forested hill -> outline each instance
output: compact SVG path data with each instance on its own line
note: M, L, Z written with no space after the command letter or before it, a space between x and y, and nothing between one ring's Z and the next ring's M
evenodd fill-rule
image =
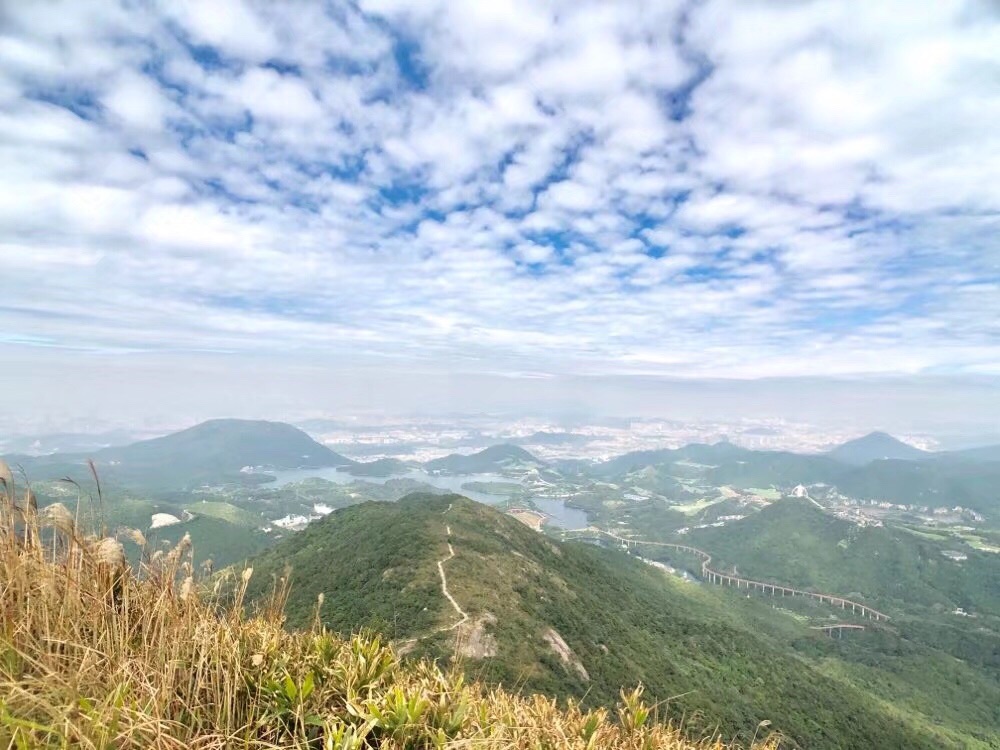
M873 461L889 459L918 460L930 457L932 454L910 445L884 432L873 432L867 435L847 442L830 451L828 455L832 458L843 463L858 465L865 465Z
M434 472L465 474L491 472L515 466L544 466L543 462L524 449L514 445L499 444L469 455L453 454L429 461L423 466L426 470Z
M957 607L1000 616L996 597L1000 587L1000 557L993 553L966 548L964 561L953 561L943 554L948 545L894 526L860 526L825 513L807 499L785 498L744 519L719 527L694 530L689 541L713 554L713 564L721 569L736 567L742 575L759 580L777 581L816 591L858 594L884 608L892 608L894 603L951 610Z
M67 475L81 476L80 467L89 459L93 460L103 479L125 486L155 489L181 489L239 479L244 466L273 469L313 468L351 466L354 462L315 441L306 433L286 423L254 420L218 419L204 422L189 428L163 436L126 445L106 448L89 455L58 455L38 457L19 457L17 463L24 465L34 480Z
M290 626L308 624L315 616L319 594L323 594L320 617L329 627L344 632L370 626L390 636L403 651L450 660L457 657L470 674L507 686L604 705L613 703L622 686L644 683L651 698L672 699L663 709L672 716L685 718L693 732L718 727L724 736L748 738L761 720L768 720L801 747L878 748L938 747L876 708L867 694L828 677L746 625L727 617L717 593L667 578L661 571L617 552L588 545L556 543L495 510L458 496L412 495L397 503L366 503L332 513L254 560L250 597L263 598L271 582L291 568L291 592L287 608ZM441 571L446 574L447 588L461 612L443 595Z

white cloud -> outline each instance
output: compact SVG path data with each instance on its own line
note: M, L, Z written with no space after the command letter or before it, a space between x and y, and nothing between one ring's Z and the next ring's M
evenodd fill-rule
M66 3L42 13L30 4L15 5L0 42L0 263L8 300L0 322L18 341L94 351L281 351L284 359L391 355L397 363L469 361L486 371L637 372L679 376L948 371L989 372L1000 356L996 278L1000 201L1000 99L995 90L1000 23L987 4L823 2L587 3L265 3L172 3L166 18L149 4Z
M306 84L294 76L281 74L271 69L259 68L252 68L231 86L222 86L220 92L229 97L257 117L274 121L289 121L299 123L315 122L321 120L325 114L315 97Z
M544 196L545 200L557 208L573 211L590 212L597 210L600 206L600 193L591 186L570 180L565 180L549 186Z
M113 116L121 119L128 126L135 127L150 131L158 131L162 128L164 118L173 110L170 101L163 93L160 87L146 76L137 74L131 71L126 71L118 77L111 89L104 95L103 104Z
M272 30L255 10L241 0L182 0L168 5L175 19L196 43L216 47L224 54L254 60L264 60L277 55L282 51Z

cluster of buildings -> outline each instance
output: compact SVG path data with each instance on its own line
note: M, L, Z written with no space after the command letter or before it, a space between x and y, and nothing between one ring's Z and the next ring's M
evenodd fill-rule
M829 510L834 516L850 522L860 527L873 527L875 528L884 526L882 520L864 514L861 510L853 508L835 507Z
M712 527L721 527L725 525L725 520L719 520L715 522L706 524L701 524L690 527L684 527L677 529L676 533L681 535L689 533L693 529L700 529ZM740 516L737 518L741 518L744 516Z

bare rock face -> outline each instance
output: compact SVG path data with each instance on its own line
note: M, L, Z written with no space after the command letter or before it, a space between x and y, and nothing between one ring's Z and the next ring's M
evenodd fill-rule
M550 627L543 635L543 637L567 668L572 669L584 680L589 681L589 675L581 662L559 633Z
M487 611L480 616L471 618L456 629L455 656L480 659L496 656L497 652L497 642L495 636L487 631L487 627L496 623L496 617Z

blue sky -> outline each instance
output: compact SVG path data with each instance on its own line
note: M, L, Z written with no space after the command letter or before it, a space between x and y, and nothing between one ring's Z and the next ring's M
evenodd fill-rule
M369 367L535 379L570 376L752 379L824 375L996 377L1000 370L1000 13L991 2L720 2L320 2L182 1L165 3L76 0L70 3L5 3L0 15L0 348L27 373L77 361L139 371L153 361L189 374L177 386L194 387L192 362L269 358L270 367Z

